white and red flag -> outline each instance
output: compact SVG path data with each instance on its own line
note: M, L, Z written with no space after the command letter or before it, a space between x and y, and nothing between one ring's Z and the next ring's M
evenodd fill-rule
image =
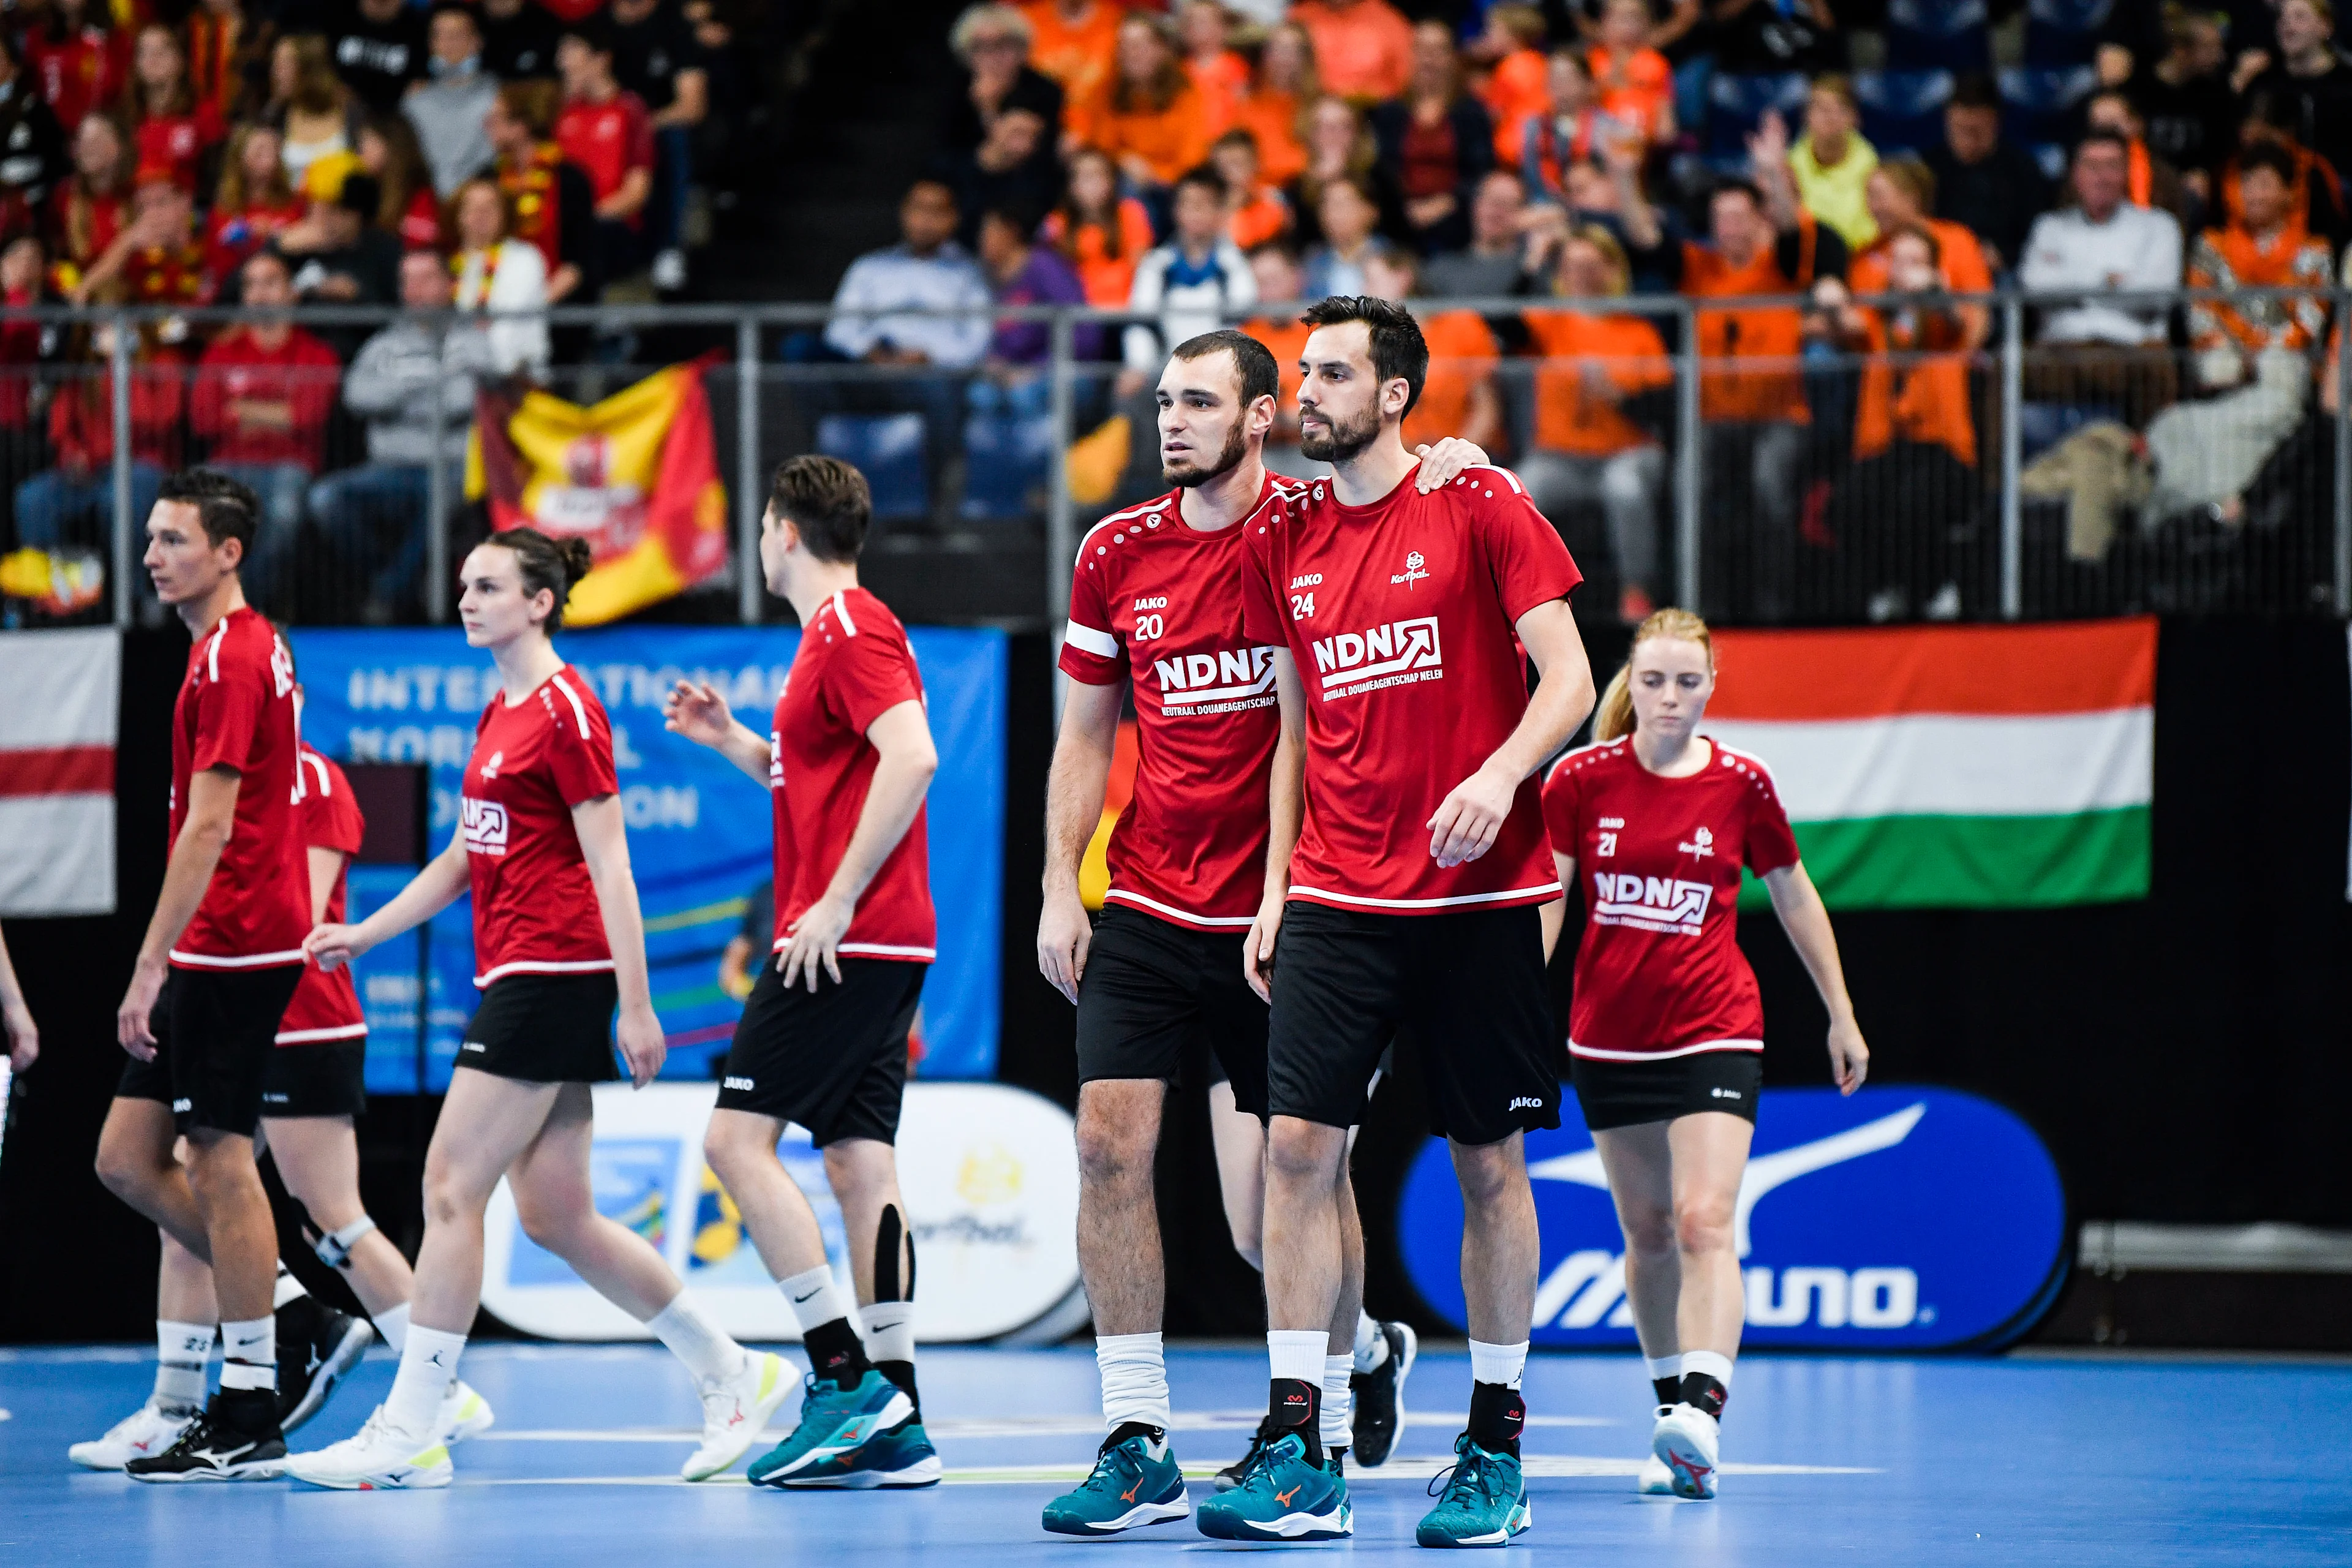
M0 633L0 917L110 914L115 908L115 773L121 642L112 627Z

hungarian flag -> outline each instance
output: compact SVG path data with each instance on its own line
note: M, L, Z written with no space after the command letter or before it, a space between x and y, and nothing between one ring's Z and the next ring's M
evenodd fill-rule
M468 500L487 499L494 530L528 525L554 537L582 536L591 543L595 569L572 589L564 613L567 625L586 626L609 622L704 582L722 572L729 559L728 501L717 472L710 414L703 380L709 357L663 370L587 409L535 390L517 400L487 386L478 394L477 416L468 448L466 490Z
M0 705L0 916L103 915L115 910L115 773L121 642L112 627L0 633L0 690L10 694Z
M2157 621L2142 619L2036 626L1715 633L1719 681L1702 731L1767 763L1790 816L1808 870L1833 909L2042 907L2145 898L2149 883Z

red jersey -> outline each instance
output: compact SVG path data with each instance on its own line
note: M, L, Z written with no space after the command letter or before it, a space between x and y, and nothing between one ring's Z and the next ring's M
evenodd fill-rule
M1247 928L1262 901L1268 837L1268 780L1280 726L1272 648L1244 635L1241 584L1249 531L1296 486L1268 474L1255 510L1238 525L1213 531L1195 531L1180 518L1181 490L1106 518L1081 542L1060 668L1073 679L1095 686L1133 680L1139 753L1134 789L1107 847L1111 885L1104 897L1169 921L1197 928Z
M196 187L199 163L206 151L226 138L226 128L214 106L199 101L189 113L142 117L134 130L134 167L169 167L182 187L193 193Z
M170 834L174 845L186 821L191 782L195 773L224 767L238 774L233 829L198 908L170 952L170 963L179 967L243 969L301 963L301 942L310 929L307 865L294 819L298 745L291 658L265 617L249 606L239 606L193 645L174 710Z
M1712 1050L1762 1050L1763 1016L1757 982L1736 941L1736 907L1743 866L1763 876L1800 859L1790 826L1768 769L1754 757L1711 741L1708 765L1686 778L1666 778L1647 771L1635 757L1629 737L1569 752L1551 768L1541 794L1544 817L1554 849L1573 858L1586 894L1587 921L1576 962L1569 1048L1579 1057L1613 1060L1648 1060Z
M130 75L130 37L125 32L87 25L60 39L46 26L36 26L25 40L26 62L53 113L69 137L82 119L94 109L115 100Z
M190 412L194 431L211 442L210 461L223 464L293 464L314 473L320 464L325 427L339 394L341 366L331 347L298 325L277 349L264 349L247 328L232 328L205 351L194 376ZM290 428L245 427L234 416L231 405L243 401L283 402L290 411Z
M610 971L614 966L594 889L574 826L572 807L617 792L610 722L586 678L567 663L518 704L509 705L503 692L495 693L482 714L461 795L461 821L474 904L475 983L478 988L513 973L558 973Z
M781 949L793 923L823 895L838 868L866 804L879 754L866 734L877 717L903 701L925 701L920 675L903 626L878 598L861 587L835 594L803 629L795 658L774 711L770 743L770 782L774 828L775 949ZM860 897L838 952L842 956L929 963L936 957L936 921L928 882L927 811L919 806L911 824Z
M566 102L554 126L554 142L567 159L579 165L588 175L594 198L600 203L617 190L630 171L653 167L653 142L646 110L636 95L625 89L602 104L576 99Z
M332 849L347 858L356 855L363 838L364 820L347 779L334 762L306 747L299 750L295 819L307 868L309 848ZM365 1037L367 1029L350 964L329 971L307 965L280 1022L275 1043L282 1047ZM325 903L323 919L326 923L342 923L346 909L346 872L338 869Z
M1305 821L1291 868L1290 897L1336 907L1405 914L1540 903L1560 894L1544 836L1535 780L1525 781L1495 843L1483 857L1447 869L1435 862L1426 823L1450 792L1476 771L1516 728L1528 701L1526 666L1513 627L1525 612L1565 595L1582 579L1560 539L1508 471L1482 465L1426 497L1416 491L1411 471L1391 493L1367 507L1339 505L1327 481L1316 482L1247 527L1244 626L1250 640L1287 644L1307 696Z
M216 207L208 218L206 227L207 268L215 279L233 277L245 261L274 236L304 216L305 205L298 199L282 205L256 205L236 211Z

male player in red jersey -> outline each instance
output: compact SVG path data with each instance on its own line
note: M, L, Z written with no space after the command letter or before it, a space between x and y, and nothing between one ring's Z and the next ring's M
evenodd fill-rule
M293 821L298 746L290 659L268 620L247 605L237 575L259 514L254 492L226 476L201 468L166 477L148 521L144 562L162 602L174 608L194 638L173 721L172 846L163 886L118 1015L118 1039L138 1065L163 1060L170 1077L169 1123L142 1092L119 1092L100 1142L100 1170L140 1168L141 1207L212 1266L226 1352L219 1392L163 1452L131 1459L123 1468L142 1481L258 1479L281 1474L285 1458L278 1406L273 1293L278 1268L275 1222L254 1161L265 1078L281 1017L303 970L302 941L310 926L307 861ZM187 1140L184 1179L171 1165L173 1127Z
M775 962L762 965L733 1037L705 1142L706 1159L735 1201L761 1258L799 1318L812 1366L797 1429L748 1468L753 1484L794 1488L908 1488L936 1484L942 1470L921 1423L911 1331L914 1250L894 1165L911 1025L936 943L923 801L938 763L919 673L904 626L856 576L870 513L868 485L852 465L808 455L780 466L763 518L760 553L768 588L793 604L803 630L767 737L734 719L722 694L707 685L680 680L664 703L668 728L719 752L769 790L774 824ZM788 1122L808 1129L841 1207L867 1343L862 1345L834 1281L815 1214L775 1153Z
M1525 1410L1519 1396L1538 1259L1534 1208L1524 1163L1524 1130L1558 1125L1559 1063L1547 1005L1539 906L1559 899L1531 776L1591 709L1591 675L1565 597L1580 579L1559 537L1506 471L1478 467L1424 496L1409 482L1414 461L1398 435L1427 374L1428 349L1411 313L1390 301L1337 296L1308 309L1299 396L1303 450L1335 470L1248 527L1244 623L1252 641L1280 644L1275 668L1285 724L1305 733L1304 816L1284 903L1268 902L1249 933L1248 962L1274 977L1268 1044L1269 1152L1265 1246L1270 1315L1270 1415L1289 1429L1242 1488L1202 1505L1202 1531L1228 1539L1303 1538L1346 1528L1346 1481L1326 1471L1316 1427L1322 1337L1340 1280L1339 1174L1370 1069L1402 1021L1417 1041L1432 1129L1450 1141L1465 1205L1464 1271L1474 1375L1469 1417L1444 1495L1416 1532L1423 1545L1500 1544L1528 1526L1517 1445ZM1522 647L1541 676L1529 697Z

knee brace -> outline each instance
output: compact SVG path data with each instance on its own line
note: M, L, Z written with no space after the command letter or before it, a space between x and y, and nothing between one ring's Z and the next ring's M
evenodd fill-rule
M325 1265L339 1271L349 1267L351 1247L368 1233L377 1228L376 1221L363 1214L360 1218L337 1230L321 1235L314 1244L314 1252Z

